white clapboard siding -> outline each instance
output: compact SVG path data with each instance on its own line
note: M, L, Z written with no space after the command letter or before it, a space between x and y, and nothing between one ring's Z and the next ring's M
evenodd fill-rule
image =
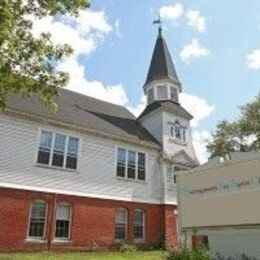
M159 154L154 150L149 150L146 148L126 145L126 144L103 138L75 132L30 121L5 115L0 115L0 185L3 186L21 187L38 190L63 192L67 194L84 195L93 197L132 201L154 203L161 203L162 189L160 170L158 163L158 158ZM41 167L35 165L38 146L39 129L48 129L70 135L80 137L79 163L77 172ZM146 182L124 180L116 178L116 149L118 146L146 152L147 156Z

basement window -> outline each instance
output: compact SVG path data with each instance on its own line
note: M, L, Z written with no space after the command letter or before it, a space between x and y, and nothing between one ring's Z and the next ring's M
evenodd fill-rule
M43 239L44 237L45 230L45 226L47 211L47 203L43 201L36 201L32 203L30 215L30 222L28 236L30 238Z
M59 204L57 208L56 215L56 223L55 238L60 239L69 239L70 235L70 228L71 210L71 206L66 204Z
M124 208L118 208L117 210L116 208L115 221L115 240L117 241L121 241L126 240L127 236L127 210Z
M134 228L134 237L135 241L144 241L145 225L145 214L143 210L141 209L136 209L135 211Z

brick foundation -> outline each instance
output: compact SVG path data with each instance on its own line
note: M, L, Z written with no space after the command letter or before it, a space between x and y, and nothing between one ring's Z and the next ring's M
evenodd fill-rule
M128 209L128 228L127 241L133 241L134 209L142 209L145 213L145 245L153 245L157 244L163 240L169 246L177 245L176 220L174 213L174 206L170 206L130 202L107 200L98 199L57 194L58 195L44 193L10 189L0 188L0 251L30 251L53 250L80 250L85 251L95 244L102 248L112 248L115 246L114 235L115 209L122 207ZM46 225L45 239L41 242L34 242L26 240L27 234L30 209L32 201L41 199L48 203L48 211ZM63 202L68 203L72 206L71 237L69 241L62 243L53 241L53 235L55 228L55 203Z

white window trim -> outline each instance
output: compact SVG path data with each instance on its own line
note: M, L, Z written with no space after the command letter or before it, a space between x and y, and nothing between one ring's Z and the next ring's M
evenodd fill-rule
M48 202L45 201L45 200L35 199L37 200L32 200L30 203L29 217L28 219L27 226L26 237L26 241L31 242L41 242L41 243L45 241L46 235L47 225L48 219ZM29 236L30 226L32 210L33 204L38 202L41 203L45 203L46 205L45 217L44 224L44 229L43 236L41 237L37 237Z
M181 139L176 138L175 134L175 130L176 124L170 122L168 127L168 133L169 139L183 145L187 144L187 127L183 126L179 124L180 130ZM182 131L185 130L185 135L186 139L184 142L183 138ZM173 128L173 137L171 134L171 128Z
M77 172L80 167L80 157L82 146L82 137L80 136L75 135L65 131L61 131L54 129L46 127L47 128L38 128L37 139L37 148L35 156L34 165L46 168L69 171L72 172ZM44 164L38 163L38 156L41 138L41 135L43 131L50 132L52 133L52 139L50 155L49 164ZM63 166L61 167L52 165L53 155L54 144L56 136L56 134L60 134L66 136L65 143L64 157ZM77 165L76 169L74 169L66 168L67 152L67 146L69 138L70 137L78 139L78 146L77 161Z
M135 209L134 211L134 215L136 211L141 211L143 214L143 237L142 239L138 239L134 238L134 242L139 243L144 243L146 239L146 212L144 210L140 209ZM134 222L134 226L135 228L135 224Z
M73 209L72 204L64 202L61 202L57 203L55 214L55 228L53 232L53 242L70 242L71 240L71 235L72 219L72 215ZM54 236L56 235L56 228L57 214L56 216L57 212L57 208L60 206L58 205L65 205L70 207L70 211L69 224L69 230L68 237L66 238L62 238Z
M115 158L114 162L115 166L115 172L116 178L121 179L119 180L133 181L142 183L146 183L147 181L148 164L147 153L144 151L135 149L130 147L120 146L115 146ZM125 168L125 177L117 176L117 163L118 153L118 149L123 149L126 151ZM133 151L136 153L135 164L135 179L129 178L127 176L128 158L128 152L129 150ZM143 153L145 156L145 179L143 180L138 179L138 153Z
M127 241L128 239L128 214L129 216L128 211L128 209L123 207L118 207L120 208L115 208L114 224L114 231L117 223L116 222L116 216L117 210L122 210L122 209L126 212L126 216L125 231L125 239L116 239L114 236L114 241L117 243L119 243L123 241ZM115 237L115 234L114 235Z

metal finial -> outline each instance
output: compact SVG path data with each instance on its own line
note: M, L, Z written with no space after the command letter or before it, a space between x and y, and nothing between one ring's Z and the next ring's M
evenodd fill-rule
M158 30L158 37L161 37L162 33L162 22L160 17L160 13L159 15L159 18L158 19L153 21L153 24L158 24L159 25Z

